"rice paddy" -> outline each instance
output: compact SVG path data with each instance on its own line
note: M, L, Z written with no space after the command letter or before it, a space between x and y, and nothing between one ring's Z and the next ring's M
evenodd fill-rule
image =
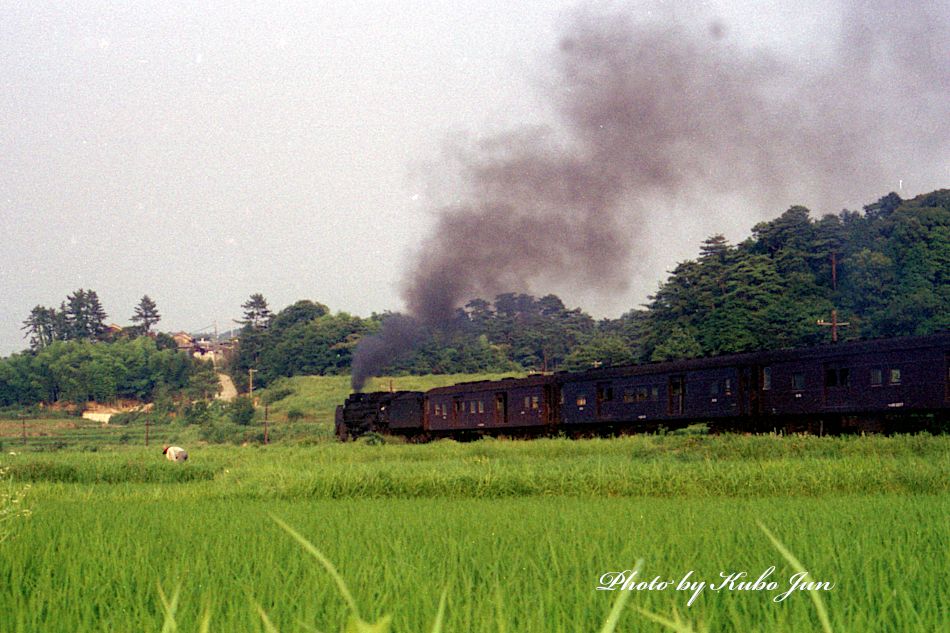
M189 447L192 457L184 466L165 462L157 450L114 446L93 453L74 451L4 454L5 486L31 486L24 500L33 514L10 522L10 538L0 544L0 631L340 631L351 611L330 574L271 517L284 521L317 547L336 566L368 623L391 615L391 631L431 631L445 591L443 631L601 631L619 592L596 590L606 573L630 570L639 559L641 579L707 581L692 603L686 590L631 590L615 631L670 631L642 612L685 622L695 631L821 631L818 613L807 592L794 592L781 602L774 601L796 572L756 523L760 520L818 580L835 585L820 593L833 631L934 631L948 628L944 571L950 567L950 438L929 436L825 438L641 436L608 440L438 442L428 445L323 444L314 446ZM753 581L772 566L776 590L709 589L724 574L746 572ZM176 595L172 620L163 601Z

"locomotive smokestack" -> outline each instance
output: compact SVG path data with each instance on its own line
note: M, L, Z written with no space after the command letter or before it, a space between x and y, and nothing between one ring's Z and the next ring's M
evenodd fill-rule
M933 172L917 174L919 181L946 171L946 139L950 137L950 65L949 10L934 1L909 4L891 0L841 4L841 25L831 58L801 62L758 49L745 49L730 40L728 24L711 15L695 28L668 20L644 24L627 15L578 12L554 53L555 77L547 94L559 119L551 129L516 130L459 151L455 157L464 183L455 203L439 208L435 228L422 243L404 284L403 296L412 317L427 325L445 323L466 300L510 291L578 287L613 295L624 290L633 274L630 258L658 258L656 245L675 238L676 228L725 199L741 199L748 224L803 199L827 212L878 194L894 173L913 172L909 165L930 163ZM399 353L408 341L398 339L403 325L392 329L397 338L361 342L354 363L354 386L361 384L357 376L378 370L387 352Z

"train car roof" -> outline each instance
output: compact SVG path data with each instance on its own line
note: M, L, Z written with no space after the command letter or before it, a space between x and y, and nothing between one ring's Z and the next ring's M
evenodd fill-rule
M556 375L560 381L583 381L642 375L673 373L745 365L764 365L791 359L825 358L829 359L857 354L867 354L931 348L937 346L947 347L950 352L950 332L942 332L938 334L850 341L803 348L758 351L670 361L663 361L637 365L604 367L575 372L560 372Z
M427 394L434 395L446 395L458 393L470 393L474 391L491 391L509 389L513 384L519 388L545 385L553 382L555 377L551 374L533 374L523 378L506 378L499 380L487 380L466 382L453 385L434 388L428 391Z

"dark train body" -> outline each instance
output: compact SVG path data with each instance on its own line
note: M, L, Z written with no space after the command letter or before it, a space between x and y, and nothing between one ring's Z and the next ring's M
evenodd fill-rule
M337 435L343 440L371 432L401 435L420 440L442 437L469 437L487 434L521 436L561 433L576 436L674 429L701 422L715 430L758 432L778 430L824 434L855 432L892 432L946 429L950 412L950 333L927 336L851 342L804 349L757 352L707 358L531 376L526 378L464 383L423 392L382 392L351 395L337 413Z

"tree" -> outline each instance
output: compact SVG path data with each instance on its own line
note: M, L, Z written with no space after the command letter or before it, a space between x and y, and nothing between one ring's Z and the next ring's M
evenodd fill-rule
M34 352L42 349L50 345L53 341L57 339L56 325L57 323L56 310L38 305L31 310L30 316L23 322L22 329L27 331L25 335L30 337L30 347Z
M212 367L209 363L205 363L197 368L189 377L187 386L184 393L193 401L207 401L215 397L221 390L221 385L217 375Z
M248 300L241 306L244 311L244 318L240 323L256 331L264 330L268 327L273 317L266 300L263 295L259 293L255 293L250 296Z
M103 308L96 292L92 290L87 291L81 288L68 296L61 309L65 316L66 334L63 338L67 339L90 340L101 340L107 329L105 323L107 315Z
M615 334L596 334L586 342L574 348L565 360L565 367L570 370L581 370L593 367L632 364L635 360L634 353L623 338Z
M232 421L236 424L243 426L249 425L253 418L254 414L254 406L250 397L245 396L241 396L234 399L229 406L229 415Z
M279 332L289 328L299 323L306 323L323 316L329 314L329 308L325 305L308 300L300 300L280 311L277 315L273 317L269 324L269 329L275 332Z
M161 317L157 309L156 303L147 295L144 295L135 309L131 319L134 323L138 323L138 326L143 334L148 335L151 326L159 322Z
M651 357L651 361L659 361L697 357L702 354L702 350L693 333L683 327L675 326L668 338L655 348Z

